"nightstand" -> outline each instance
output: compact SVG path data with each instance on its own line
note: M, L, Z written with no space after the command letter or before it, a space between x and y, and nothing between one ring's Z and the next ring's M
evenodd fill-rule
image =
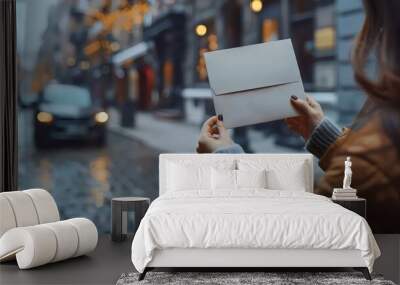
M150 204L150 199L143 197L120 197L116 198L112 198L111 204L112 216L111 235L113 241L122 241L126 239L127 235L128 211L133 211L135 216L135 222L134 233L135 233Z
M366 219L366 199L362 198L356 198L352 199L346 199L348 200L340 199L331 199L333 202L338 204L345 208L354 212Z

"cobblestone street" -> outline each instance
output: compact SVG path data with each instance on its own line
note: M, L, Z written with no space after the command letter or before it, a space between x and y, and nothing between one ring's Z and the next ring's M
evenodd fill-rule
M87 217L95 222L100 232L109 232L111 215L110 208L111 197L126 196L144 196L153 199L158 195L158 156L160 152L150 148L139 142L112 133L108 133L108 144L104 147L96 147L86 143L64 143L55 145L46 149L37 149L33 146L30 129L20 125L19 171L19 189L36 188L43 188L51 192L57 202L62 219L77 217ZM25 119L22 123L29 121Z

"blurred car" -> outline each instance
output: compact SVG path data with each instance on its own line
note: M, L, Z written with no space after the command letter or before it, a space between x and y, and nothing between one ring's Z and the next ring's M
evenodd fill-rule
M106 127L109 116L95 101L88 90L84 88L72 85L54 84L50 84L40 94L35 108L34 117L34 140L37 147L44 147L56 140L63 140L88 139L100 146L106 144Z

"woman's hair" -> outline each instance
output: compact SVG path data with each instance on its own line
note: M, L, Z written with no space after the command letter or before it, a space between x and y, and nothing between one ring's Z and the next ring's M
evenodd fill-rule
M400 14L400 0L364 0L365 18L362 28L357 37L352 57L355 78L358 83L365 91L373 103L378 107L384 108L387 112L382 112L383 116L383 127L396 146L400 146ZM374 79L371 79L366 72L366 66L372 53L375 53L376 65Z

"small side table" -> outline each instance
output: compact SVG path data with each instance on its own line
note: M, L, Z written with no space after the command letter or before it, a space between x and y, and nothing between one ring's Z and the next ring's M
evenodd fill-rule
M355 198L353 199L332 199L333 202L338 204L345 208L354 212L366 219L366 203L367 203L366 199L362 198Z
M112 216L111 235L113 241L121 241L125 240L127 235L128 211L133 211L135 216L135 224L134 233L139 226L141 220L144 216L150 204L150 199L143 197L119 197L117 198L112 198L111 205Z

